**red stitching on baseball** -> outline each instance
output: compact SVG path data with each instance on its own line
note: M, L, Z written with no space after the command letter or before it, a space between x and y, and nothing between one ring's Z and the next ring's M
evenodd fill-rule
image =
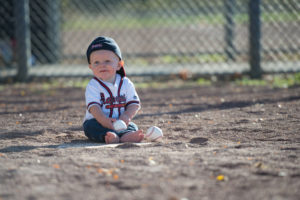
M147 134L147 137L149 137L153 134L154 130L154 128L153 126L149 134Z

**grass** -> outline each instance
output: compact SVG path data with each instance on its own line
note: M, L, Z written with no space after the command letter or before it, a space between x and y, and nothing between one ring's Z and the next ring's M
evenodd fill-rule
M204 54L186 55L170 55L162 56L161 58L161 62L162 64L185 63L209 63L214 62L212 63L219 62L225 62L226 60L226 54L212 53L210 54Z
M239 80L237 80L236 79L235 84L245 86L270 86L276 88L289 88L298 85L300 85L300 72L292 74L281 74L269 76L267 76L263 79L259 80L255 79L252 79L245 77Z
M263 86L267 85L267 81L265 80L252 79L248 78L243 78L240 80L236 80L235 83L236 85L247 86Z
M261 18L262 22L295 22L299 21L299 14L298 12L279 12L281 13L275 12L263 12ZM294 10L296 11L296 9Z
M300 86L300 72L292 74L285 74L267 75L262 79L261 80L255 79L251 79L245 76L243 78L232 81L228 81L228 83L232 83L238 86L248 86L259 87L268 86L274 88L288 88L296 86ZM142 88L140 89L151 88L159 88L163 89L168 88L194 86L198 86L202 87L211 86L219 82L210 78L199 78L194 80L190 79L183 80L178 78L176 80L172 79L165 81L156 81L140 82L135 84L136 88Z
M62 27L64 31L73 30L105 30L112 29L116 30L121 29L155 28L160 27L181 27L186 25L209 24L224 24L225 22L223 14L217 14L213 15L206 15L208 16L201 15L185 16L175 17L177 18L171 17L154 16L148 17L139 17L141 18L126 15L122 16L98 16L94 17L82 15L70 17L65 18L69 19L64 22ZM236 18L239 23L247 22L247 16L240 16Z
M175 27L189 25L207 24L214 25L226 24L224 14L220 12L221 13L204 15L203 14L195 15L174 16L172 17L155 14L147 17L145 16L134 16L127 13L123 14L113 15L84 15L80 13L66 14L65 15L64 19L66 19L62 25L63 31L74 30L102 30L115 29L113 30L124 29L153 28L170 26L168 27ZM263 12L261 17L262 23L277 22L292 22L299 21L299 14L291 12ZM245 14L236 14L234 17L234 23L239 24L249 23L249 19L248 14Z
M215 53L196 53L192 55L159 55L151 57L138 57L130 58L126 59L126 62L131 64L130 65L144 66L148 66L153 64L153 62L162 64L188 64L197 63L195 64L204 63L222 63L226 62L227 58L225 54Z
M212 85L212 81L208 79L202 78L198 78L196 81L197 85L202 86L207 86Z
M159 79L156 77L152 78L138 77L130 77L133 81L135 83L135 87L139 89L155 88L160 89L172 88L189 87L191 86L196 87L203 87L212 86L220 83L216 77L202 78L189 78L185 79L173 75L165 78ZM11 86L14 88L27 88L32 92L45 93L50 92L58 88L77 88L84 89L90 80L90 78L72 78L68 79L64 78L52 78L54 79L42 80L37 80L33 82L27 83L13 83L5 85L0 85L0 91L7 89L7 86ZM265 75L264 78L259 80L255 79L251 79L247 76L243 76L242 78L231 81L225 81L225 83L231 83L238 86L246 86L261 87L266 86L274 88L288 88L296 86L300 86L300 72L292 74L285 74Z

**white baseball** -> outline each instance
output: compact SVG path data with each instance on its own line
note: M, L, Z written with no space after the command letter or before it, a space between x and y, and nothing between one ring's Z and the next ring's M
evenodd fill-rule
M121 131L127 129L127 127L126 123L122 120L118 120L114 122L113 125L114 129L117 131Z
M149 128L148 129L146 132L145 137L150 140L153 141L155 141L163 137L163 133L161 129L155 126L153 126Z

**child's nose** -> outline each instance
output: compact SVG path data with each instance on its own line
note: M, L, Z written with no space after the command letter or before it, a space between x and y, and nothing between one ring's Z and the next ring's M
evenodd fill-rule
M105 67L106 65L106 63L105 62L101 62L100 65L101 67Z

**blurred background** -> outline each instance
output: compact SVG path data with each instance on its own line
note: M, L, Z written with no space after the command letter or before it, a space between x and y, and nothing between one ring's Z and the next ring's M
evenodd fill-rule
M195 74L249 74L254 78L260 78L263 73L300 72L300 0L149 0L4 0L0 0L0 78L14 77L21 82L32 76L52 77L59 76L90 76L85 54L88 45L96 37L102 35L114 38L121 48L125 62L127 75L140 76L170 74L176 74L184 72Z

